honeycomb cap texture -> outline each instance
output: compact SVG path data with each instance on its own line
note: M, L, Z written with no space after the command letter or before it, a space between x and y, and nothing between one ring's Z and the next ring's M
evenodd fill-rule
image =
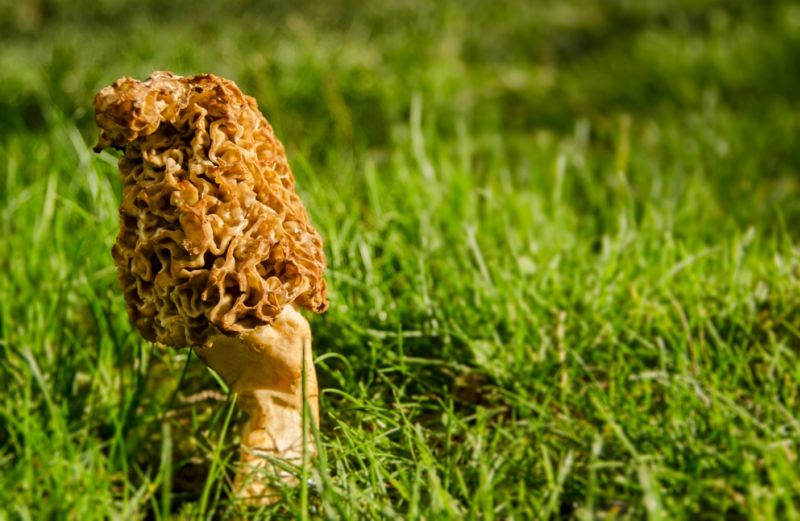
M295 304L320 313L328 308L323 244L295 190L294 181L283 147L252 97L245 96L233 82L210 74L183 77L167 72L155 72L145 82L125 77L102 89L94 99L95 120L101 131L96 152L110 146L124 151L118 165L122 181L119 233L112 251L131 320L146 339L174 347L201 345L210 334L240 334L271 323L286 305Z

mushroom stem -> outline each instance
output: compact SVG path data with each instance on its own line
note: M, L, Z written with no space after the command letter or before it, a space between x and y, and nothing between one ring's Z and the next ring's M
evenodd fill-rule
M311 420L318 424L318 389L311 348L311 335L308 321L291 305L286 305L271 325L259 327L248 333L236 336L216 335L209 337L204 346L196 349L198 356L238 394L238 405L250 416L242 428L240 460L234 486L238 497L257 503L271 503L279 499L269 482L297 483L297 477L281 462L297 466L303 463L304 449L309 457L317 452L309 427ZM308 404L310 413L304 417L304 403Z

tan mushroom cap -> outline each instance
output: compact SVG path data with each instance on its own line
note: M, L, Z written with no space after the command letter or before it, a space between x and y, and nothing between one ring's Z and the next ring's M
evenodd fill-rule
M112 250L131 319L146 339L172 346L200 346L210 333L241 334L271 323L286 305L294 303L320 313L328 307L322 239L308 221L306 210L294 190L294 180L282 146L252 97L245 96L233 82L210 74L187 77L156 71L144 82L125 77L102 89L93 100L97 123L101 130L96 152L110 145L125 152L119 163L122 185L119 234Z

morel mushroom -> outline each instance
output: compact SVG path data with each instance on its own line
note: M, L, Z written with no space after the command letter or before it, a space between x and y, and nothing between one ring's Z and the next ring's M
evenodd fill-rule
M156 71L145 82L123 77L99 92L93 102L100 133L95 152L110 146L125 152L118 163L123 185L119 233L112 251L131 321L146 339L173 347L189 346L238 393L238 404L250 415L241 436L241 460L235 486L241 497L271 499L270 490L255 470L264 470L271 458L297 463L305 450L315 453L312 438L304 430L304 401L308 404L313 421L318 422L318 390L312 358L310 327L296 306L322 313L328 307L322 239L309 223L307 213L294 188L294 180L282 146L252 97L245 96L233 82L210 74L187 77ZM286 482L296 479L285 471L271 472Z

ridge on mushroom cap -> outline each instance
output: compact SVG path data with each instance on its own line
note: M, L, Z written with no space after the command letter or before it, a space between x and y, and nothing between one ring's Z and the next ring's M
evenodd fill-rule
M173 346L200 345L212 333L239 334L271 323L286 305L294 303L319 313L327 310L327 287L324 277L325 261L321 238L308 221L307 213L294 188L294 180L281 143L251 97L245 96L233 82L210 74L182 78L169 72L154 72L145 82L123 77L98 93L93 101L100 135L95 151L111 146L125 151L118 165L122 179L119 234L112 250L131 319L146 339Z

